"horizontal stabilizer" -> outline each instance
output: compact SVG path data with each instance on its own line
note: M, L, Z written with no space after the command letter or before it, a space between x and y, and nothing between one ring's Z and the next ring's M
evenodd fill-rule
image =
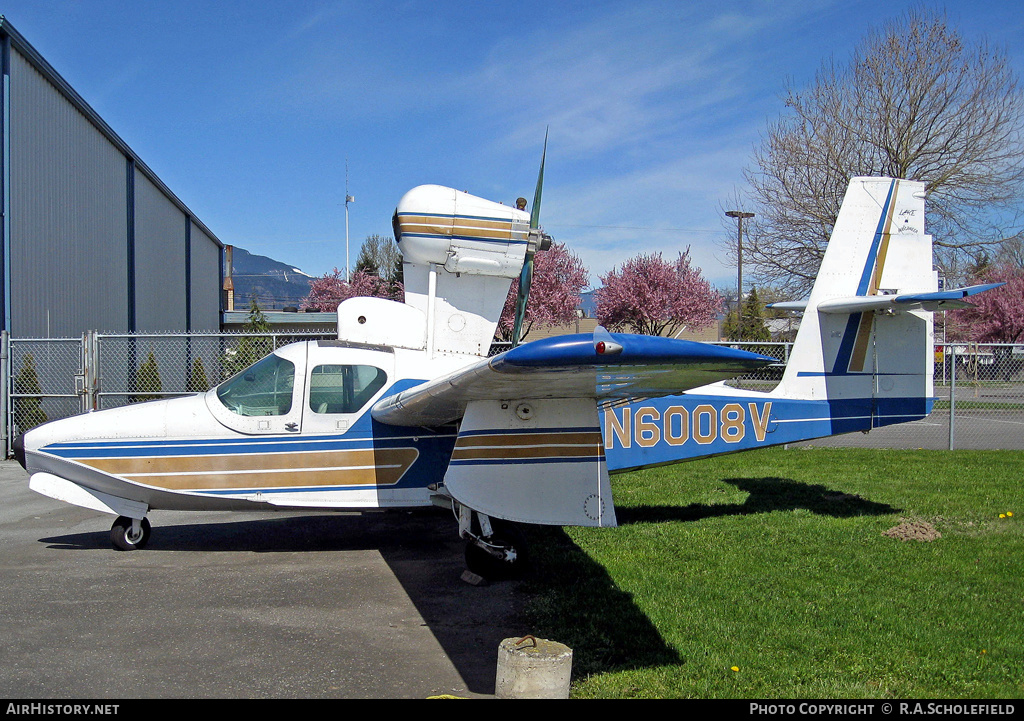
M804 311L807 305L807 299L797 301L785 301L766 304L766 307L777 310Z
M923 309L929 311L946 310L974 306L963 299L1001 286L1005 283L995 283L970 286L952 290L902 294L861 296L830 299L817 304L818 312L833 314L846 314L884 310L902 311ZM801 301L772 303L768 307L775 309L806 311L807 301Z
M446 376L382 399L372 410L374 420L393 425L440 425L461 418L469 401L480 400L567 398L617 398L653 397L678 393L764 367L777 361L772 358L731 348L677 339L641 335L609 333L600 327L594 334L579 334L547 338L519 346L494 357L477 362Z
M1007 283L987 283L979 286L969 286L965 288L956 288L950 291L936 291L932 293L910 293L896 296L896 303L939 302L949 300L959 300L1003 286Z

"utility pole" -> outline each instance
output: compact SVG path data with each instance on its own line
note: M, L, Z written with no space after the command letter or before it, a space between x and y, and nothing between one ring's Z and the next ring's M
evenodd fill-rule
M737 237L737 269L737 330L741 333L742 311L742 234L743 220L754 217L754 213L734 210L725 212L727 216L737 219L738 234Z

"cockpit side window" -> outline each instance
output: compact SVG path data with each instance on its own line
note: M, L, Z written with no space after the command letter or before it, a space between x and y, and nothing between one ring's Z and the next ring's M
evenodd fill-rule
M312 371L310 378L309 407L316 414L349 414L356 413L371 400L387 381L387 375L383 370L373 366L363 365L318 365Z
M286 415L291 411L295 372L295 366L292 362L273 354L271 354L244 371L233 377L217 388L217 397L226 408L241 416L269 416Z

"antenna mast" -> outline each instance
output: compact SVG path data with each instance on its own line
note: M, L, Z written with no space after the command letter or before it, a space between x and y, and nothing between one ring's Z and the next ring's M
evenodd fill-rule
M345 197L345 225L346 247L346 259L345 263L346 277L346 281L350 281L351 277L350 271L349 236L349 211L348 207L350 202L354 202L354 197L349 194L349 181L348 158L346 158L346 174Z

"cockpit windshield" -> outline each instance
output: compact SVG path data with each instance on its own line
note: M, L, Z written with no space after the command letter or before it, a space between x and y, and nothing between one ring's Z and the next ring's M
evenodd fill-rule
M221 403L232 412L242 416L268 416L287 415L291 409L295 375L295 364L272 353L244 371L226 381L217 388L216 394Z

